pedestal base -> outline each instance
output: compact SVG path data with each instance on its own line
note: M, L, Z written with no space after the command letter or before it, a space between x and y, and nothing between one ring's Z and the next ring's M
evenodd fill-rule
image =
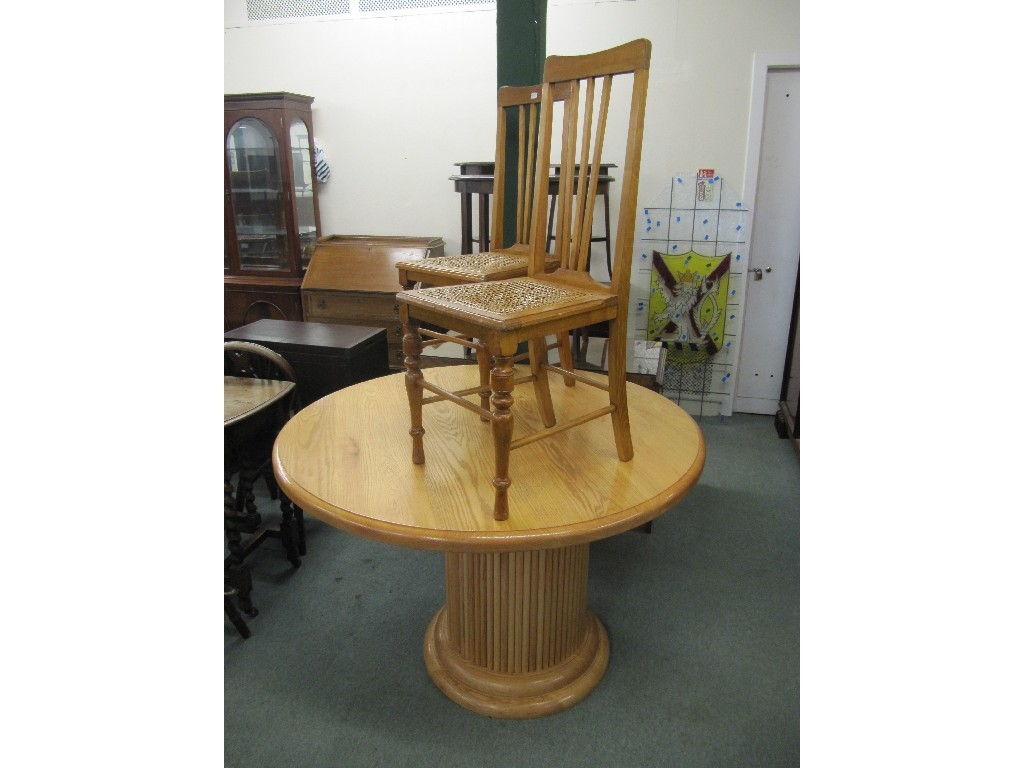
M598 685L608 665L609 645L606 631L595 615L586 607L588 544L556 549L514 553L446 554L447 602L429 625L424 642L424 656L429 675L444 694L460 705L479 714L502 718L533 718L568 709L583 699Z

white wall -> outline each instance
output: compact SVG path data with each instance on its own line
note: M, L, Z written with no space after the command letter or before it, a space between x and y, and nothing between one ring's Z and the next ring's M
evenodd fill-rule
M245 0L225 0L224 93L288 90L314 97L314 132L332 167L332 178L321 190L322 233L425 235L443 236L449 254L459 252L460 226L458 198L449 179L456 161L486 159L493 156L496 73L495 10L490 8L384 16L343 17L247 22ZM653 46L640 187L640 203L655 196L669 174L711 166L735 188L742 190L753 52L799 51L799 0L640 0L628 1L548 0L547 53L576 54L598 50L645 36Z

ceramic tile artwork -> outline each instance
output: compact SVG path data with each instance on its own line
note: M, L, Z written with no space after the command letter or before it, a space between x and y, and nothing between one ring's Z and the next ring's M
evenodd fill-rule
M662 339L668 350L662 393L683 405L697 403L702 412L717 412L731 399L736 361L735 348L741 325L740 311L743 287L746 282L747 208L725 181L710 169L672 175L658 195L639 210L632 280L633 336L640 341ZM712 268L722 263L720 258L709 258L699 265L700 257L728 257L728 263L711 276ZM655 267L655 253L662 254Z

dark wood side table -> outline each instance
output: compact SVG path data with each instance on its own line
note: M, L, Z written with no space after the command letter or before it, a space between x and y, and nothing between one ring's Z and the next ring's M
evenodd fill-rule
M302 407L342 388L390 373L388 359L386 331L382 328L324 323L263 319L224 334L225 341L236 340L255 342L276 351L291 364L296 373L298 397Z

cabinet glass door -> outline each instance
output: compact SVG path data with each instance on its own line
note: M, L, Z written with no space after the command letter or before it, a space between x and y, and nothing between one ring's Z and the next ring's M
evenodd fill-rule
M308 266L310 255L317 238L316 220L314 206L314 181L308 128L303 121L296 119L291 124L289 134L291 149L296 219L299 236L303 267Z
M253 118L243 118L233 125L228 135L227 146L231 193L241 270L284 271L289 270L287 230L284 205L282 167L278 143L269 127L263 121Z

